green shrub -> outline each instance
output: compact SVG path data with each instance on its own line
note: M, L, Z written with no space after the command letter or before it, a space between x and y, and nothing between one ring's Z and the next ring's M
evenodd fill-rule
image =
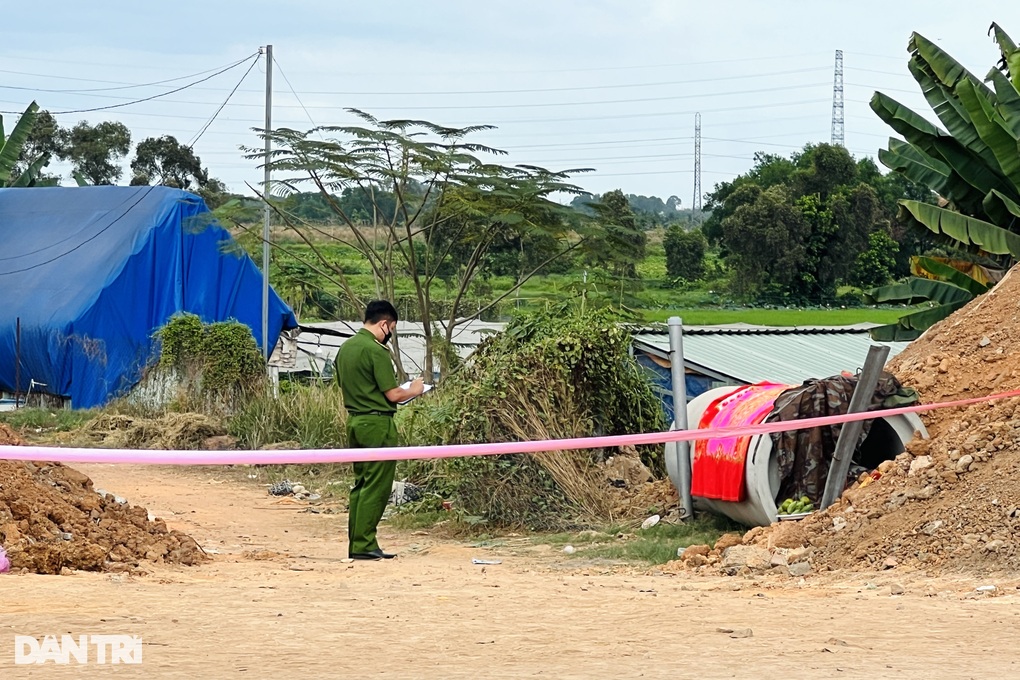
M578 314L563 307L517 317L503 332L483 342L466 367L447 379L434 393L401 412L398 421L405 440L416 444L473 443L546 439L656 431L664 428L661 406L640 369L629 355L629 337L609 311L599 310ZM404 463L401 470L414 481L450 498L468 514L486 516L491 523L546 528L604 517L609 512L609 495L594 466L602 452L578 451L550 452L534 455L482 457ZM662 472L661 447L645 447L642 458L654 471Z
M172 318L154 334L160 342L160 359L156 370L158 374L174 376L181 384L176 406L184 410L232 409L250 394L263 388L266 384L265 369L261 352L248 326L235 321L220 322L205 324L195 314L183 313Z

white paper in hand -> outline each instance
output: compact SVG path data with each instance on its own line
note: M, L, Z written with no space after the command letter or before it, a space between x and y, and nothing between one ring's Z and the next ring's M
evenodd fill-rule
M413 381L407 381L399 386L403 389L409 389L411 386ZM430 384L424 384L424 390L422 394L429 392L434 386ZM405 405L417 397L412 397L408 399L397 403L400 405Z

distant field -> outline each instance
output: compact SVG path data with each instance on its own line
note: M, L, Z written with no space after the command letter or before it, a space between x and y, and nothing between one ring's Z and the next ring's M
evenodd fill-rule
M847 309L698 309L678 310L646 310L642 313L647 322L665 322L670 316L680 316L686 325L711 325L735 323L741 322L755 325L792 326L823 325L828 326L849 325L868 322L875 323L892 323L909 310L903 308L851 308Z

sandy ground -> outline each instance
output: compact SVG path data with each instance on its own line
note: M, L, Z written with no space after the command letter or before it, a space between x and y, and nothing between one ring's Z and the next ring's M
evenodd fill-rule
M176 469L95 465L79 467L100 487L140 504L196 538L214 559L203 567L155 567L144 577L79 572L63 576L11 575L0 577L0 678L106 676L160 678L283 677L319 678L370 677L435 678L484 677L811 678L996 678L1020 676L1016 631L1020 628L1017 585L1002 583L996 595L977 595L973 589L984 582L961 578L932 581L919 574L829 574L798 579L708 579L667 575L634 567L587 564L521 538L481 545L433 539L423 532L397 534L383 527L384 547L401 552L400 559L375 563L345 563L345 516L302 513L307 505L283 502L219 469ZM144 639L142 665L81 665L14 665L14 636L130 634ZM473 566L475 558L503 560L499 566ZM905 585L905 595L890 596L890 583ZM752 629L749 638L722 631Z

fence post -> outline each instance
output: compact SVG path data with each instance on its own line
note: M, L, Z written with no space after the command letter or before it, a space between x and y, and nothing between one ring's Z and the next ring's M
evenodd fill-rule
M843 492L853 453L865 421L859 420L843 424L837 440L833 457L828 473L821 503L821 509L829 508ZM889 352L889 346L871 345L862 372L852 395L848 413L858 413L867 411Z
M668 321L670 349L670 359L674 417L672 430L688 430L688 420L683 346L683 326L681 317L670 317ZM691 460L689 442L674 442L677 447L680 485L679 489L682 505L682 517L685 519L693 517L693 503L691 495Z

